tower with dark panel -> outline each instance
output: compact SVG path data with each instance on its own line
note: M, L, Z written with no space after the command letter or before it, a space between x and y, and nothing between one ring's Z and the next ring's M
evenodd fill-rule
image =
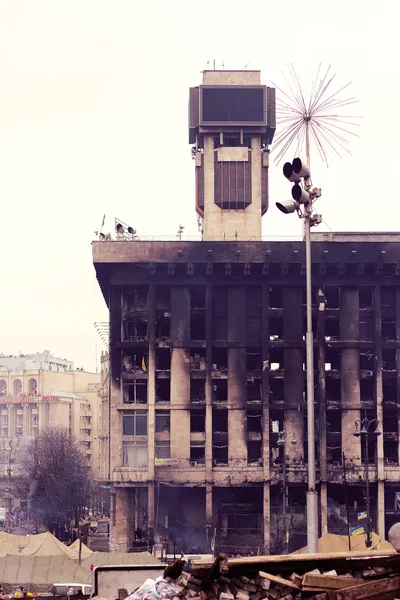
M239 71L203 71L203 84L190 90L189 113L189 140L195 161L196 181L196 211L203 220L203 239L208 240L261 240L261 220L268 208L268 184L269 150L275 131L275 89L261 84L260 71Z

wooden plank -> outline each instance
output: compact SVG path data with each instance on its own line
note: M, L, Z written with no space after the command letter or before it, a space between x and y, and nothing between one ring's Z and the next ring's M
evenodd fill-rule
M279 584L299 591L300 589L298 586L288 579L287 579L274 575L261 571L259 573L259 577L267 579L271 581Z
M354 586L365 583L362 579L358 579L350 577L340 576L333 576L321 574L322 575L312 574L305 574L302 582L302 586L317 587L325 589L340 589Z
M367 598L371 598L375 596L380 596L387 593L400 590L400 576L382 579L345 589L337 592L337 600L362 600Z

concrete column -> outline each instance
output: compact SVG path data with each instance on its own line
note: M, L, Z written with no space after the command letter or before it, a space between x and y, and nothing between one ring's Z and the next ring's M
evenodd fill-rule
M206 526L210 528L212 528L211 527L213 523L213 487L211 483L207 483L206 486Z
M304 413L301 409L304 404L304 376L303 365L304 361L303 340L303 288L288 287L283 289L283 320L285 349L284 350L284 404L294 407L285 411L284 427L286 431L286 454L291 462L304 460Z
M379 426L382 431L383 424L383 392L382 369L382 342L381 319L381 288L377 284L374 291L375 303L374 301L375 337L375 398L377 410L377 418L379 422ZM383 435L376 437L376 462L378 486L377 489L377 534L383 538L385 537L385 491L384 482L385 478L384 473L384 454Z
M246 331L246 287L233 287L228 289L228 417L228 454L230 466L243 466L247 464L247 414L246 383L247 351L245 343L247 338Z
M270 502L270 481L264 481L263 488L263 525L264 537L263 535L264 543L264 554L268 555L270 551L270 515L271 511Z
M328 479L327 468L326 435L326 385L325 362L326 353L325 350L325 299L323 290L321 288L318 293L317 304L318 311L317 316L318 356L318 387L316 396L319 402L319 452L320 474L320 507L321 529L322 536L328 532L328 521L327 517L328 505L328 498L327 483Z
M151 545L153 544L155 531L154 532L155 524L155 517L156 519L155 510L155 486L154 482L149 482L148 489L148 530L149 540ZM159 489L158 492L159 494Z
M205 311L206 309L206 377L205 388L206 410L205 428L206 436L205 448L206 468L206 483L211 483L213 478L212 469L213 471L212 440L213 429L212 426L212 285L209 281L206 286ZM212 513L212 506L211 508L211 515Z
M171 403L171 458L189 461L190 455L190 292L188 287L171 287Z
M155 475L155 371L156 367L155 360L155 286L153 282L149 287L148 304L148 389L147 393L148 413L148 476L150 481L154 481Z
M346 461L353 459L354 464L361 465L361 444L360 439L353 436L356 420L360 418L360 383L359 348L347 348L341 350L341 393L342 415L342 450L345 455ZM357 287L341 287L340 296L340 337L341 341L357 343L359 339L359 291Z
M134 522L133 497L133 488L118 488L114 487L111 491L112 499L110 526L110 552L130 552L134 534Z
M115 409L115 405L122 403L122 374L121 372L122 360L121 350L117 349L117 343L121 340L122 298L121 287L112 286L110 292L110 391L111 395L110 402L110 460L108 468L109 476L111 480L115 466L122 466L122 446L121 442L122 434L122 418L118 411Z

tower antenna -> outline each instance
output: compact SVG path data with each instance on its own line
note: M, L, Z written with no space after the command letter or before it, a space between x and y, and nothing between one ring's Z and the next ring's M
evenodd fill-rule
M341 157L341 152L351 153L348 147L350 136L360 137L354 130L360 125L356 121L361 117L349 114L342 109L359 101L354 97L343 97L342 92L350 86L351 82L339 87L333 85L336 75L332 73L330 64L325 70L320 62L315 78L312 82L308 94L303 88L298 74L292 64L288 64L288 74L282 73L285 82L285 86L274 85L277 90L276 110L277 118L277 129L272 150L276 152L274 162L279 163L287 152L294 148L294 156L300 153L304 153L310 166L311 151L312 145L316 147L323 162L329 167L329 160L331 156Z

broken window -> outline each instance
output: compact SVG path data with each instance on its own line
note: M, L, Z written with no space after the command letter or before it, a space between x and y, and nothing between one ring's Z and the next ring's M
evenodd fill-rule
M282 370L284 366L284 364L283 349L279 348L270 348L269 355L270 372L271 371Z
M327 310L334 309L339 309L340 303L340 286L326 286L324 290L325 300L325 305Z
M262 465L262 440L255 440L253 441L247 441L247 453L248 455L247 460L249 465L260 466Z
M202 349L196 349L192 348L190 351L190 367L192 371L206 371L206 353L205 349L201 348Z
M269 308L283 308L283 288L281 287L277 287L273 286L275 287L269 287Z
M164 340L166 341L170 339L170 331L171 321L169 313L164 313L161 315L156 315L156 329L155 334L156 340ZM167 315L169 316L164 316Z
M155 458L160 459L169 459L170 457L170 441L160 441L156 440L155 443Z
M213 442L213 464L217 466L228 465L228 444L221 442Z
M125 321L123 324L124 337L124 341L135 342L142 342L147 340L147 319L142 319L138 318L133 320Z
M340 370L341 362L341 356L340 351L328 348L326 349L325 362L325 370ZM327 365L331 365L328 369Z
M203 311L204 313L205 307L205 287L196 287L190 289L190 303L191 311Z
M227 373L228 365L227 348L222 348L216 347L218 348L212 348L212 369L214 372Z
M205 408L200 410L190 410L190 431L193 433L205 433Z
M190 317L190 339L196 341L205 341L205 314L200 314L192 313Z
M36 395L38 390L37 389L37 385L38 387L37 381L35 378L31 378L28 382L28 394L31 395Z
M271 317L268 322L269 332L269 340L274 341L283 340L283 317Z
M126 441L125 439L122 443L122 460L123 466L142 467L147 466L148 458L147 442L139 441Z
M382 286L381 291L381 304L382 308L393 308L396 306L395 291L395 287L389 286Z
M202 403L200 402L205 402L205 381L201 379L191 379L190 384L190 401L195 403L197 402Z
M371 351L368 352L360 352L360 370L373 372L374 368L375 356L373 352Z
M228 395L227 386L227 379L213 379L212 384L212 402L227 402Z
M147 436L147 411L138 410L136 411L124 411L123 416L123 435L134 436Z
M228 433L228 410L224 409L213 409L213 433Z
M20 379L15 379L13 382L13 395L15 396L19 396L22 392L22 383Z
M260 378L256 378L251 381L248 381L246 386L247 398L247 402L261 402L262 398L262 381Z
M326 398L328 402L333 402L340 403L341 399L341 386L340 379L328 378L326 380Z
M124 310L131 312L143 312L147 311L148 305L148 290L147 286L139 286L131 290L128 290L124 296Z
M362 319L360 319L359 326L359 339L365 341L370 341L373 339L374 331L374 325L372 321L372 314L368 313L368 319L363 315Z
M384 461L386 465L399 465L398 448L398 444L397 439L384 439L383 446L384 457Z
M382 319L381 326L381 331L383 340L396 340L396 325L394 320L389 318L384 318L386 319Z
M388 371L396 371L396 349L388 348L390 349L383 349L382 352L382 364L383 370Z
M169 402L170 400L170 379L157 378L156 381L156 402Z
M170 433L170 411L161 411L155 410L155 433Z
M247 430L248 432L257 433L261 433L262 431L262 412L260 411L247 411Z
M163 371L170 371L171 367L171 350L168 348L156 348L156 370Z
M340 340L340 321L338 317L334 316L329 316L327 315L325 319L325 341L336 340Z
M142 350L138 350L132 354L128 354L124 355L123 360L123 372L130 373L135 373L137 374L142 373L146 373L148 369L148 353Z
M342 447L341 431L342 427L341 420L341 410L327 410L326 415L326 424L327 446L327 461L331 463L336 463L341 464L342 460Z
M397 403L397 384L395 380L384 378L383 381L383 402L386 403Z
M261 328L261 287L252 287L247 289L247 339L250 341L257 341L261 340L261 335L262 331Z
M360 286L359 289L359 306L360 310L368 310L372 311L373 303L373 288L368 286Z
M270 404L279 402L283 402L284 398L284 384L283 379L278 379L272 378L269 382L269 400Z
M190 441L190 460L191 466L201 465L205 464L205 442L199 441Z
M147 404L147 380L135 380L132 382L124 383L123 388L123 402L130 404Z
M213 333L213 341L225 341L228 336L228 309L227 288L219 288L213 289L212 307Z
M255 349L247 349L247 370L250 371L261 371L262 369L262 356L261 349L257 349L253 348Z
M156 309L164 311L170 311L171 301L171 294L169 286L156 286L155 293L155 297Z
M360 382L360 398L361 402L369 402L373 400L373 381L370 379L361 379Z

